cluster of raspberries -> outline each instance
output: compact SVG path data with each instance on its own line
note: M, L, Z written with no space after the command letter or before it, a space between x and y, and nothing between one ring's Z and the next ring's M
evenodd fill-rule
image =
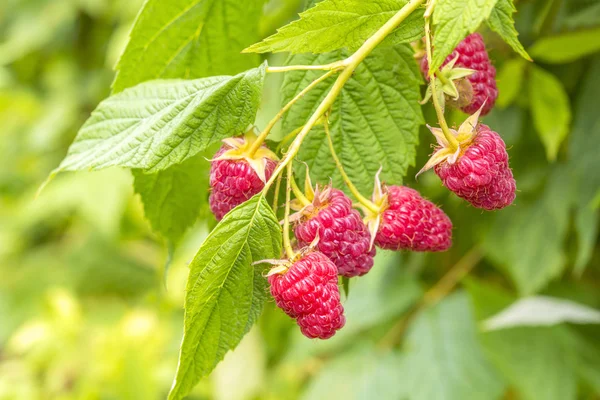
M338 276L351 277L362 276L372 268L377 249L441 252L452 246L452 221L438 206L424 198L415 190L407 187L380 185L372 200L379 207L377 212L363 217L353 206L352 200L341 191L330 186L317 188L310 202L294 216L294 232L300 252L295 259L282 261L284 267L274 268L268 277L272 294L278 306L288 315L296 320L303 334L308 337L326 339L334 335L345 323L338 285ZM431 165L446 187L476 207L488 210L501 209L513 203L516 188L504 142L499 135L477 121L478 115L488 113L496 99L495 71L489 60L481 36L474 34L466 38L446 61L457 60L456 65L477 71L464 79L469 81L472 91L471 104L463 105L462 109L472 114L476 110L475 125L467 135L458 131L453 131L462 141L459 150ZM210 176L211 191L210 208L219 221L231 210L261 191L276 167L276 160L262 152L259 156L252 155L227 157L232 144L225 144L212 161ZM427 73L427 60L422 61L423 73ZM435 150L439 153L445 151L443 144L438 140L441 146ZM243 149L245 145L241 142L233 145ZM260 165L261 173L257 173L256 165Z

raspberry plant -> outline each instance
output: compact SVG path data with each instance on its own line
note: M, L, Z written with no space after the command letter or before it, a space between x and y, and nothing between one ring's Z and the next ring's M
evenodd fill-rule
M433 168L445 186L476 208L498 211L514 203L516 187L502 135L479 121L494 107L497 95L495 72L481 36L475 32L485 22L519 54L530 61L514 30L512 0L310 0L300 18L254 45L257 26L249 21L260 14L264 0L251 0L232 4L216 0L212 6L224 11L226 21L211 20L210 2L148 0L141 11L119 62L111 96L99 104L77 135L66 156L51 177L63 171L94 170L117 166L131 169L150 224L174 247L208 198L210 209L219 222L208 236L191 263L186 291L184 330L178 366L169 399L181 399L236 346L258 318L270 291L276 305L297 322L304 336L327 340L346 324L337 277L353 278L370 273L377 248L400 251L446 251L452 244L453 221L439 207L422 197L416 189L402 186L404 178L415 162L419 130L426 122L421 109L423 99L432 101L437 119L428 121L436 143L432 156L420 172ZM261 128L256 121L266 78L283 73L282 108ZM290 52L284 65L260 64L258 53ZM450 127L446 119L446 104L468 113L460 127ZM211 191L204 196L189 188L209 179ZM205 157L211 164L210 177L198 177ZM480 370L483 382L489 377L487 367ZM477 353L473 368L484 361ZM454 221L454 229L461 229L460 221ZM282 135L273 134L279 125ZM428 85L422 97L421 85ZM452 287L442 290L443 297Z

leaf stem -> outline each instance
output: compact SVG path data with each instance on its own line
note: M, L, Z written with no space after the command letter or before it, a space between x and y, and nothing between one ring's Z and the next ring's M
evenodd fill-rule
M430 82L432 93L432 98L441 128L446 139L453 150L457 149L459 146L459 142L450 131L444 115L444 111L440 104L436 87L436 81L437 71L430 70ZM425 20L425 34L427 55L429 62L429 66L431 70L433 60L432 55L431 35L430 24L430 19L428 16Z
M291 183L291 187L294 194L297 199L301 202L303 206L306 206L311 204L311 202L304 194L300 189L297 184L294 178L292 176Z
M273 201L273 205L272 208L275 213L277 213L278 209L278 204L280 188L281 187L282 175L279 175L276 183Z
M279 144L276 149L276 153L280 153L279 152L287 142L296 137L301 130L302 130L303 126L300 127L295 129L284 137Z
M268 191L277 177L297 154L304 139L319 120L330 109L345 85L352 76L359 64L391 33L413 12L425 2L425 0L411 0L392 17L351 56L341 62L344 67L330 91L309 119L300 132L288 150L283 160L281 161L263 190Z
M332 63L323 65L300 65L278 66L270 66L266 68L266 73L279 73L292 71L305 70L316 70L335 71L340 70L344 68L343 61L337 61Z
M359 191L350 179L345 170L335 150L333 141L331 135L329 126L329 122L327 118L325 118L324 126L327 139L330 151L335 163L337 168L341 175L344 182L354 196L358 201L358 202L371 211L378 215L380 210L378 206L371 201L364 197Z
M291 163L287 165L286 197L285 212L284 220L283 233L283 243L286 253L287 257L291 260L295 257L295 253L291 245L290 238L290 223L289 219L290 215L291 190L292 170L292 165Z
M279 111L277 115L271 120L263 131L252 145L248 151L249 155L253 156L263 143L266 139L269 134L280 119L284 116L286 112L290 110L293 105L319 84L331 76L336 73L336 70L331 70L316 79L306 87L299 93Z

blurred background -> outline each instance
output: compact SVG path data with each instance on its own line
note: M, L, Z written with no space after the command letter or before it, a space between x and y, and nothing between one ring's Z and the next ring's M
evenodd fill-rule
M538 326L486 331L479 323L521 297L538 294L571 301L591 312L600 309L600 250L598 229L600 200L600 116L597 99L600 92L600 3L596 0L518 0L517 31L536 63L522 61L494 33L482 28L499 74L500 97L497 108L485 121L506 140L519 189L516 205L502 212L483 214L447 192L434 174L426 174L416 183L411 170L407 182L444 207L456 225L454 249L441 255L380 253L371 274L351 282L349 298L345 302L348 326L329 342L310 341L301 336L293 322L268 302L258 325L209 377L195 389L190 399L326 399L330 398L433 399L600 399L600 325L556 322ZM133 192L131 172L120 169L60 175L37 199L34 192L63 157L76 132L99 102L109 95L114 69L142 0L3 0L0 4L0 399L162 399L167 395L176 367L183 317L183 302L187 265L215 221L204 212L172 258L165 285L166 246L145 221L140 200ZM302 6L301 0L271 0L266 3L260 33L264 37L295 16ZM278 77L269 77L258 127L278 109ZM422 165L430 152L431 137L423 129L417 165ZM435 123L434 112L426 107L427 122ZM276 56L270 63L281 64L284 59ZM457 124L465 115L452 115Z

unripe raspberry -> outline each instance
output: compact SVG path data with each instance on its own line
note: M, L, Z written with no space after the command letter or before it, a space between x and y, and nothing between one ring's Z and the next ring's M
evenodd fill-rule
M289 316L296 319L301 331L306 337L326 339L331 337L346 324L340 299L337 276L337 267L323 254L319 252L310 252L294 263L284 272L271 274L268 278L271 288L271 292L278 306Z
M474 70L476 72L464 78L470 83L470 88L464 86L458 85L459 92L461 97L472 98L467 104L459 98L458 104L461 110L468 114L473 114L485 104L480 115L487 115L493 108L498 95L498 91L496 83L496 71L489 58L482 36L478 33L473 33L460 42L452 54L448 56L442 65L442 73L444 67L456 58L457 60L454 67ZM429 69L427 57L424 57L421 62L421 70L427 78Z
M452 222L445 213L431 202L423 198L416 190L401 186L389 186L384 188L384 194L387 194L387 203L380 217L379 226L374 242L383 249L396 250L427 251L435 252L444 251L450 248L452 244Z
M375 248L371 246L369 233L358 211L353 209L351 200L342 191L332 188L326 188L317 194L313 203L302 210L295 228L295 236L302 247L307 246L319 237L316 248L335 263L339 274L348 277L360 276L365 274L373 267L375 252Z
M443 161L435 166L435 171L447 188L476 207L488 210L497 210L512 204L516 196L516 183L509 165L505 143L500 136L486 125L480 124L472 142L462 150L461 154L454 163Z
M215 155L211 163L210 176L211 193L209 199L210 208L217 220L221 220L229 211L248 200L263 189L266 181L270 178L276 166L275 157L264 145L254 155L249 155L247 151L252 142L246 138L232 138L224 141L225 143Z

